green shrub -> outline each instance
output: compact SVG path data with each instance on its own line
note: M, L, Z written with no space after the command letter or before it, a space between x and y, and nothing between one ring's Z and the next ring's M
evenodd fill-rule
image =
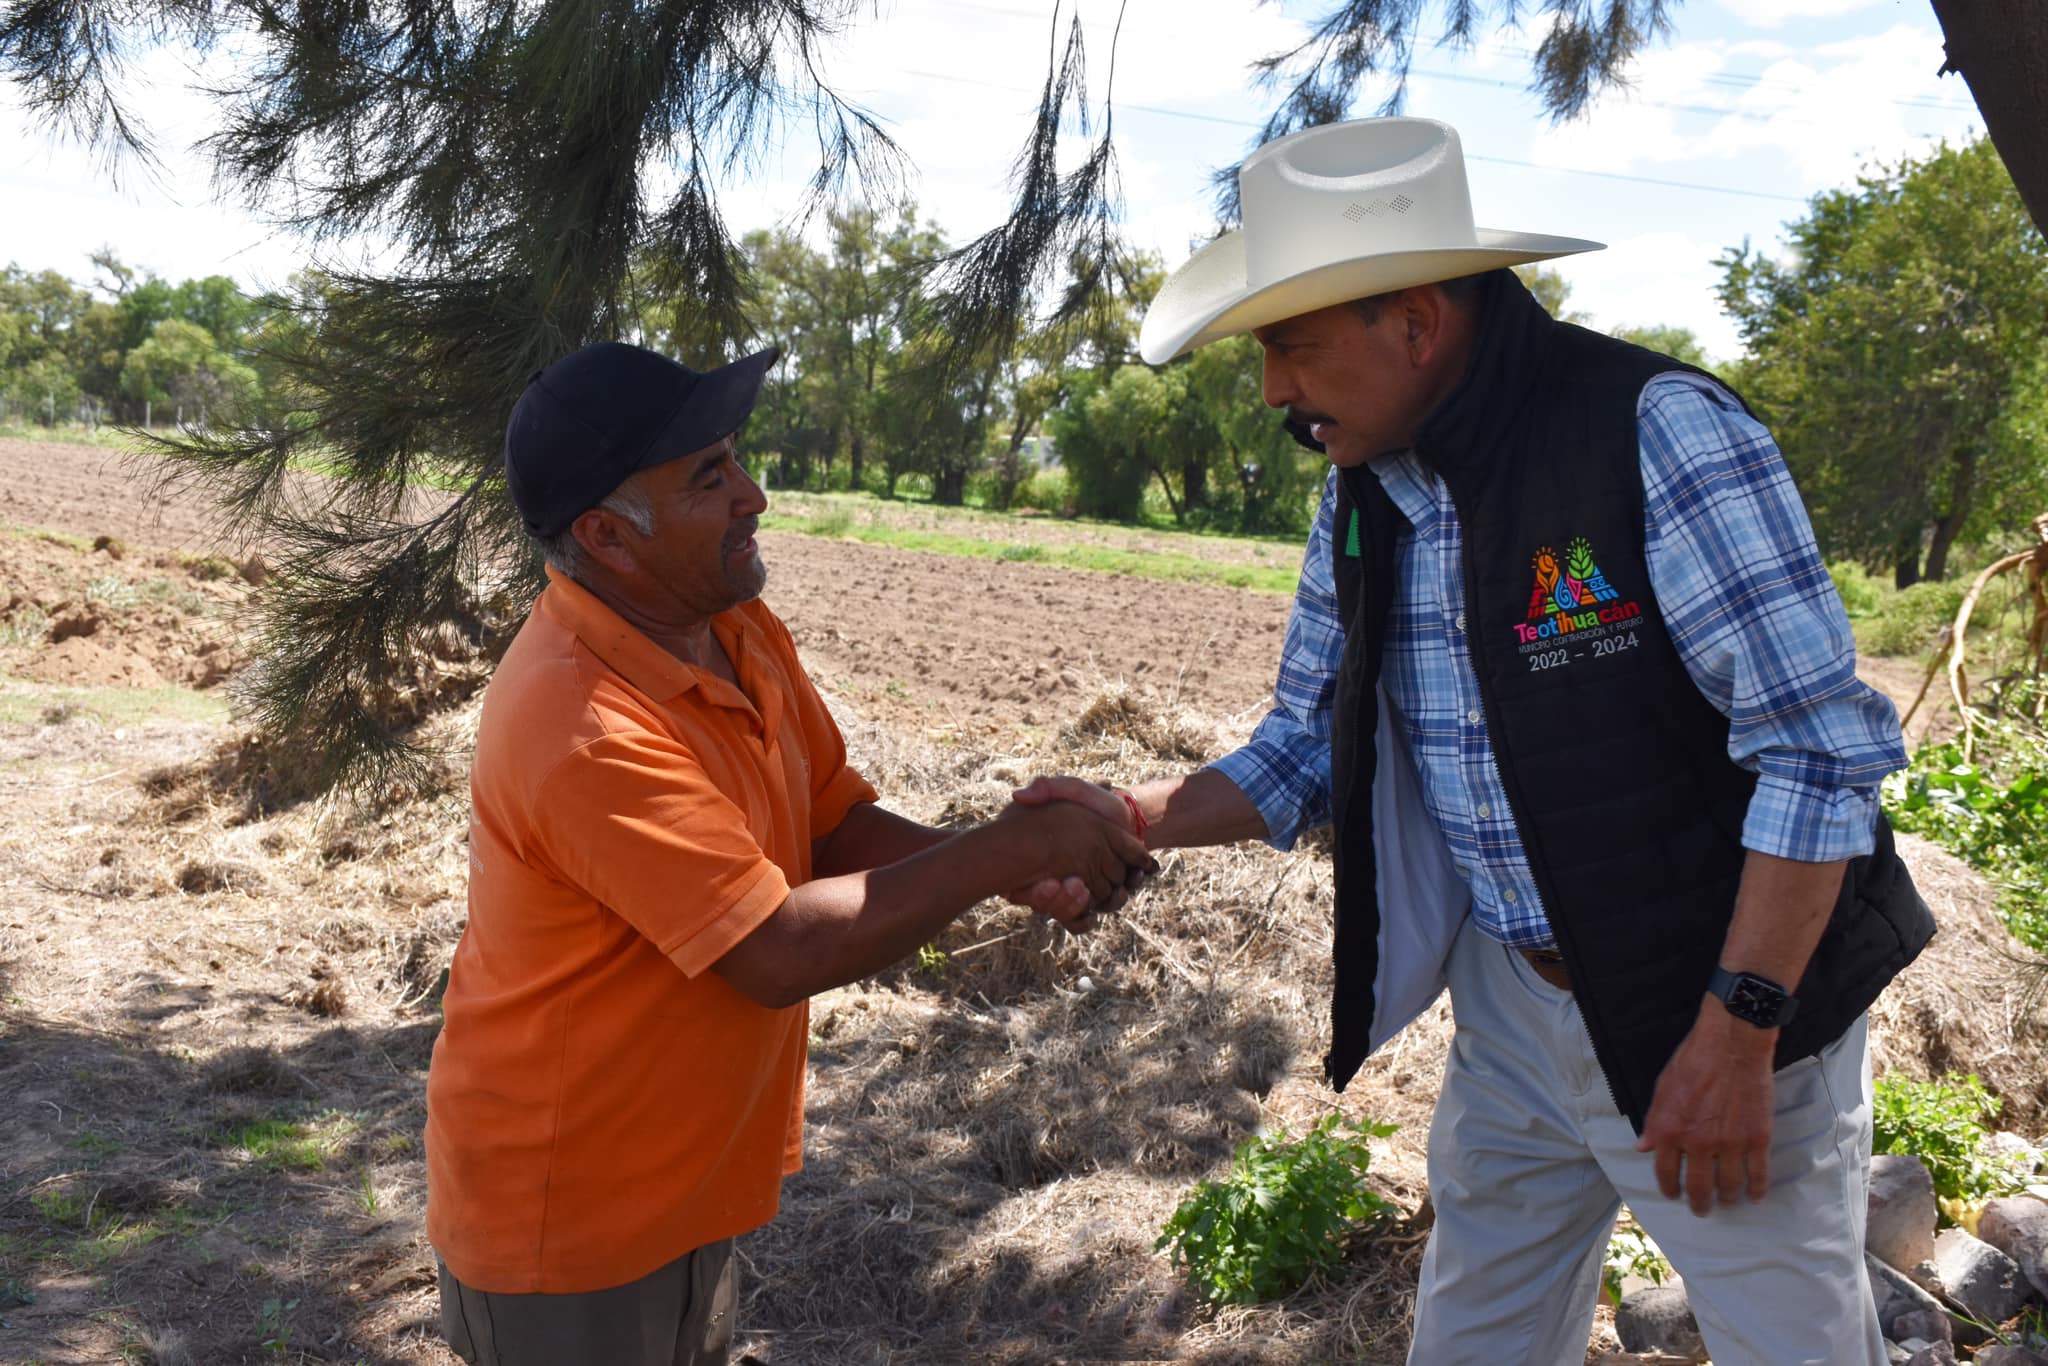
M1985 689L1981 695L1984 723L1977 733L1973 759L1966 762L1959 744L1951 742L1922 746L1907 769L1886 778L1883 790L1886 810L1896 828L1924 835L1988 875L2000 889L1999 914L2016 938L2029 947L2048 954L2048 736L2031 716L2041 694L2036 684L2024 682Z
M1857 632L1860 649L1874 655L1917 656L1928 652L1944 627L1952 625L1967 585L1953 580L1919 583L1907 589L1887 594Z
M1014 509L1033 508L1049 512L1062 512L1069 506L1071 499L1067 477L1063 468L1041 469L1018 484L1010 506Z
M1948 1074L1938 1081L1922 1082L1893 1073L1877 1080L1874 1089L1874 1152L1917 1156L1931 1172L1938 1198L1968 1204L2023 1188L2027 1177L2013 1163L1985 1152L1982 1120L1996 1117L2002 1102L1987 1093L1976 1074Z
M1284 1130L1254 1135L1237 1148L1227 1177L1198 1182L1168 1221L1154 1247L1170 1249L1171 1265L1184 1271L1194 1292L1213 1303L1246 1304L1282 1297L1300 1287L1314 1272L1341 1259L1343 1236L1360 1224L1389 1217L1394 1207L1364 1184L1370 1158L1368 1140L1395 1132L1393 1124L1345 1122L1332 1113L1296 1141Z
M1879 615L1887 599L1889 590L1859 565L1849 562L1835 562L1828 565L1828 571L1848 616L1853 620Z

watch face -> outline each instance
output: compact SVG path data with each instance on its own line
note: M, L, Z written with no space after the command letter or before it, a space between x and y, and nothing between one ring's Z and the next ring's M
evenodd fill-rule
M1748 974L1737 974L1731 984L1725 1001L1730 1012L1752 1023L1767 1025L1774 1024L1785 999L1784 992Z

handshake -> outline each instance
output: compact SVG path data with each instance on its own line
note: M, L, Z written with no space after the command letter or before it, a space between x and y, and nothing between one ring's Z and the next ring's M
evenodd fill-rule
M1158 867L1143 841L1150 823L1129 793L1074 777L1041 777L1013 793L1013 802L994 823L1037 848L1042 858L1039 877L1009 893L1007 899L1054 920L1071 932L1084 933L1093 928L1100 913L1118 910Z

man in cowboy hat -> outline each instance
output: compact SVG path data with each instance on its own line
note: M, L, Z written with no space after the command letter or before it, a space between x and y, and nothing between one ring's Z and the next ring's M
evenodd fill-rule
M512 413L504 451L512 498L548 562L548 585L492 678L473 762L468 923L454 956L427 1088L428 1234L441 1260L442 1328L459 1356L479 1366L674 1366L725 1361L734 1326L733 1238L774 1216L782 1177L799 1163L809 995L868 975L911 952L972 903L1014 887L1071 927L1118 898L1145 850L1120 828L1072 805L1065 820L1006 818L957 834L888 814L847 759L838 728L800 665L789 631L758 599L767 576L753 533L765 500L734 448L775 350L700 375L639 347L603 342L561 359L531 380Z
M1247 330L1264 346L1264 397L1333 467L1307 552L1271 712L1246 746L1199 772L1114 793L1066 779L1040 780L1019 801L1078 800L1128 822L1154 848L1261 837L1285 849L1306 826L1335 825L1335 986L1327 1077L1341 1090L1369 1052L1450 988L1457 1026L1428 1145L1434 1224L1417 1298L1412 1363L1579 1363L1612 1224L1624 1199L1680 1272L1714 1360L1722 1366L1885 1362L1861 1250L1871 1130L1865 1008L1934 931L1876 808L1879 778L1905 760L1894 708L1857 680L1848 625L1776 446L1732 393L1681 362L1550 319L1506 266L1597 248L1592 242L1474 228L1456 132L1431 120L1383 119L1317 128L1260 147L1239 170L1243 220L1170 277L1145 319L1140 347L1151 364Z

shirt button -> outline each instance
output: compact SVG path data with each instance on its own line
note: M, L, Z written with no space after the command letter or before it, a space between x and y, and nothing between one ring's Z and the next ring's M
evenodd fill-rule
M1475 708L1468 711L1467 718L1470 724L1477 725L1481 722L1482 714L1479 709Z
M1466 614L1460 611L1455 618L1455 627L1460 633L1466 630Z
M1479 819L1484 820L1490 819L1491 813L1490 804L1483 803L1477 807L1476 815Z
M1518 895L1516 891L1512 889L1508 889L1503 893L1503 898L1506 903L1512 905L1518 901Z

